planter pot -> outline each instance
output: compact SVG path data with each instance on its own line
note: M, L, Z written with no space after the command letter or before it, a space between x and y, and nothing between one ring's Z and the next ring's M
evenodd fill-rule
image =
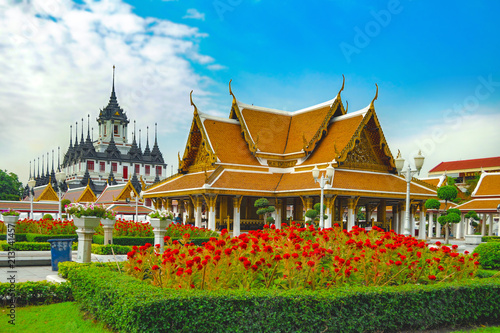
M465 243L469 245L477 245L481 244L483 235L466 235L465 238Z
M106 226L113 227L116 221L115 219L101 219L101 224L104 226L102 227Z
M7 224L15 224L19 220L19 216L11 215L2 215L4 223Z
M171 221L170 219L164 220L163 220L156 218L150 218L150 222L151 226L155 229L164 230L170 225Z
M83 230L87 230L94 229L99 226L101 218L93 216L82 216L81 218L73 217L74 223L75 226L79 229Z

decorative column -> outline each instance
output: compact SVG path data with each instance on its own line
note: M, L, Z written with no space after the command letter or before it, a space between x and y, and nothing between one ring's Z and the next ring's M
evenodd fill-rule
M415 237L415 227L416 223L415 218L416 210L416 206L415 204L411 204L410 209L410 218L411 236Z
M235 196L237 197L233 197L233 237L235 236L239 236L241 231L241 228L240 209L243 196Z
M481 236L486 236L486 224L488 215L485 213L482 214L482 219L483 221L481 227Z
M192 200L188 200L188 214L189 222L193 224L195 223L195 211L194 206Z
M282 213L282 205L283 207L282 200L280 199L276 199L275 208L275 226L277 229L281 229Z
M205 199L207 205L208 211L208 229L215 231L216 225L216 215L215 213L217 197L219 195L210 194L206 194L208 195L203 195Z
M493 213L490 213L489 216L490 223L489 224L488 236L492 236L493 234L493 221L494 223Z
M438 211L436 214L436 238L441 238L441 231L442 227L440 223L438 221L441 214Z
M377 209L377 222L381 222L383 227L385 226L386 220L386 201L385 199L381 199Z
M425 221L426 213L425 206L423 202L422 202L419 204L420 208L420 214L419 235L418 239L425 240L426 238L426 219Z
M195 217L195 226L199 228L201 228L202 218L202 203L201 196L194 196L196 197L192 197L193 205L194 205Z
M394 205L393 207L392 205L393 219L393 227L392 225L393 230L397 233L400 233L399 229L400 219L399 209L399 205Z
M429 210L428 212L429 216L428 227L428 238L432 238L433 236L434 223L433 218L433 210Z
M81 263L87 263L91 262L91 248L92 238L95 231L95 228L99 226L100 222L100 218L92 216L82 216L81 218L73 217L74 225L78 228L76 232L78 236L78 240L77 257L76 262Z
M101 219L101 223L103 227L104 233L104 245L113 244L113 233L114 225L116 220L114 219Z
M164 253L164 238L166 231L171 222L171 220L167 219L166 220L162 220L158 218L150 218L150 223L153 228L154 238L154 245L160 244L159 245L160 253Z
M327 215L327 219L323 222L325 222L325 228L331 228L333 224L332 221L333 221L335 202L337 195L326 195L325 200L326 210L325 215Z
M404 224L406 212L406 203L402 202L401 204L400 202L400 208L399 213L400 211L399 218L399 233L402 234L404 228Z
M461 219L457 226L456 233L456 239L460 239L463 238L463 231L462 233L464 227L465 213L460 213Z
M353 227L355 223L355 214L356 202L357 202L356 198L352 197L348 198L348 212L347 225L347 229L348 231L352 230Z

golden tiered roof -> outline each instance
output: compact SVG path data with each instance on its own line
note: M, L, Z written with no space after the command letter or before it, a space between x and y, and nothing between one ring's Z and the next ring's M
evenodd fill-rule
M375 111L374 102L378 95L378 86L376 96L366 108L348 114L343 105L340 94L344 88L343 84L335 99L307 108L292 112L282 111L245 104L237 100L230 87L230 93L233 98L229 119L208 115L200 112L191 100L194 110L192 124L183 157L179 159L179 174L150 187L145 192L145 197L162 197L209 193L248 195L286 196L293 192L299 195L317 193L319 189L310 172L315 165L323 171L331 162L335 168L334 184L328 189L340 194L401 198L406 192L406 181L396 173L394 161ZM436 196L436 190L413 181L410 188L412 196L422 200Z

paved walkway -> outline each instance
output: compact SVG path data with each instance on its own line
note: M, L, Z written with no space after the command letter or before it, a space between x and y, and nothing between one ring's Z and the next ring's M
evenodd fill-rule
M8 279L15 275L15 282L38 281L47 280L47 275L57 275L58 271L53 271L49 260L48 264L40 266L15 266L14 268L6 267L0 267L0 282L9 282ZM16 251L16 259L25 259L30 258L34 260L43 260L42 264L47 262L43 259L50 258L50 251ZM115 262L113 255L98 255L92 254L90 259L94 262ZM116 261L126 261L126 255L116 255ZM0 260L7 261L7 252L0 252ZM77 257L77 251L72 251L72 260L75 261Z

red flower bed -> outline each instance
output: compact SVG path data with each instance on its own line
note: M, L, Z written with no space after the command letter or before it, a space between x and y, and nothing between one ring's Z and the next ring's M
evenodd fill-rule
M76 228L74 225L73 220L64 220L56 219L58 220L42 219L38 220L28 219L22 219L17 222L15 229L15 233L31 233L51 235L66 234L76 234Z
M213 237L200 248L188 243L184 246L166 236L166 251L161 253L151 244L135 248L128 255L126 270L129 274L140 279L150 279L153 284L165 288L222 289L282 288L287 289L296 288L323 289L343 285L398 285L458 280L473 277L477 269L476 255L458 254L455 249L444 246L430 247L423 241L374 228L369 233L359 227L348 232L337 225L333 228L320 230L313 227L303 228L294 226L280 230L268 227L232 238L225 231L217 238Z

